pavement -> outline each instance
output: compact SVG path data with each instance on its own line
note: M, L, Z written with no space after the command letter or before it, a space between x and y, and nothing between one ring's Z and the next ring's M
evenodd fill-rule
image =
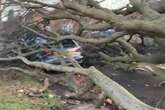
M101 67L99 67L102 72L106 74L106 75L111 77L112 79L120 84L124 87L130 92L138 98L144 102L154 107L163 108L165 108L165 86L160 87L159 84L160 82L165 80L159 76L153 76L152 74L142 71L135 71L129 72L131 71L126 71L120 70L114 71L110 65L105 65Z

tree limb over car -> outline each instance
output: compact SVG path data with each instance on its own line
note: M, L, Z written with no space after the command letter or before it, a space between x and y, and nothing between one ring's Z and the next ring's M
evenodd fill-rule
M15 4L22 7L22 8L29 9L29 8L43 15L43 19L49 20L66 19L70 19L76 21L80 26L76 35L71 34L67 35L61 35L57 33L51 33L47 32L42 29L38 29L32 28L22 20L22 22L20 21L21 26L25 29L30 31L36 34L47 37L52 40L56 42L65 39L73 39L82 42L94 44L98 44L115 43L123 50L125 55L112 57L103 53L99 53L106 61L111 63L114 62L121 62L124 64L130 64L130 66L133 62L152 63L152 64L159 63L164 63L165 59L163 47L162 46L160 54L150 54L152 55L141 54L134 46L134 45L124 39L123 36L127 34L138 34L149 37L155 39L160 39L160 38L164 40L165 36L165 26L163 22L165 21L164 10L163 6L165 5L165 2L161 1L157 1L157 3L161 3L160 7L158 7L151 5L151 2L145 2L145 0L129 0L132 5L132 9L128 14L124 15L120 15L116 12L102 7L96 2L92 0L73 0L71 1L67 0L63 0L58 4L49 4L33 0L20 0L10 3ZM48 64L41 62L32 62L21 56L15 56L17 57L5 58L0 58L0 61L9 61L20 60L26 64L30 66L44 69L64 72L73 73L79 73L87 76L106 93L106 95L112 99L120 108L128 110L160 110L162 109L155 108L143 103L118 84L109 78L93 67L89 68L71 67L60 65L56 65ZM111 27L117 31L108 38L101 38L103 37L95 38L87 38L83 36L83 32L88 31L103 30L107 30ZM129 20L127 15L132 14L134 11L142 16L141 20L137 17ZM54 13L46 14L44 16L43 10L46 7L50 7L54 9ZM16 69L15 67L10 69Z
M31 66L44 69L57 71L73 73L79 73L85 75L87 75L93 82L94 83L102 89L108 97L109 97L117 104L119 108L129 110L133 110L131 109L138 110L160 110L162 109L154 108L142 102L138 99L136 98L125 89L117 83L113 81L113 80L109 78L99 71L94 67L86 68L88 69L73 67L69 67L60 65L56 65L48 64L40 62L32 62L23 57L18 57L20 56L13 58L0 58L0 61L7 61L16 60L20 60L26 64L30 66ZM10 69L14 69L16 68L12 68Z

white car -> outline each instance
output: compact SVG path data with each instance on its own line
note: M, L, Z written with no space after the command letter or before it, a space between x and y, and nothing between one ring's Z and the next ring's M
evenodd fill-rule
M74 59L80 63L82 63L83 57L81 54L82 54L81 51L82 50L80 45L74 40L70 39L66 39L62 40L59 44L59 46L60 48L58 49L68 52L69 57L73 58Z

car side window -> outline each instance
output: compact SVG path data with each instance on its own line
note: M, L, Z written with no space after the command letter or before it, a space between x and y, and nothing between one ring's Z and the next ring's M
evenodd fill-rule
M72 41L74 40L68 39L64 39L66 40L62 40L61 43L64 49L65 48L72 48L76 46L76 44Z

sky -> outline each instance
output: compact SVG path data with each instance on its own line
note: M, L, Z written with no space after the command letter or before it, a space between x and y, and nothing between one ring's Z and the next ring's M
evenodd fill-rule
M129 1L127 0L105 0L105 1L101 3L102 6L110 9L117 9L123 7L129 3Z
M111 9L117 9L122 7L129 3L129 1L127 0L106 0L100 4L103 5L101 6ZM57 2L60 0L39 0L47 3ZM99 1L103 1L101 0L96 0Z
M106 0L103 2L101 2L101 6L105 7L106 8L113 9L117 9L123 7L130 2L127 0ZM7 20L6 15L7 15L7 11L9 11L11 9L16 9L18 8L11 7L7 9L6 10L3 15L3 19L2 20L6 21ZM59 0L38 0L49 4L53 3L61 1ZM101 0L96 0L99 1L103 1Z

